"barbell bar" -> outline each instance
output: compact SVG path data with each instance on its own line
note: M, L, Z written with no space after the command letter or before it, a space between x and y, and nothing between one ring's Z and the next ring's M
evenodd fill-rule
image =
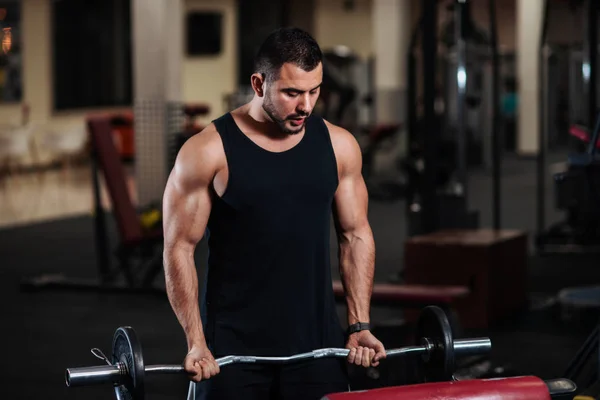
M67 368L65 374L66 386L71 387L113 384L117 399L144 400L144 384L146 375L167 374L186 374L183 365L158 364L145 366L142 355L141 345L133 328L127 326L117 328L113 338L112 362L97 349L92 349L93 355L106 361L107 365L72 368ZM417 324L416 345L387 350L386 357L392 357L411 354L420 355L420 369L425 382L442 381L451 380L455 369L455 359L489 353L491 349L491 342L489 338L453 339L452 330L448 320L442 309L436 306L428 306L422 310ZM231 355L215 359L220 368L232 364L287 364L302 360L325 358L347 358L349 349L337 348L325 348L285 357L275 357Z
M114 365L73 368L66 369L66 385L72 387L111 383L122 384L122 377L128 373L124 363L120 362ZM231 355L215 359L220 368L231 364L247 364L251 363L272 364L284 364L302 360L335 357L344 358L348 356L350 350L341 348L325 348L286 357L239 356ZM491 347L490 338L475 338L473 339L459 339L454 341L454 353L463 357L487 353ZM427 345L417 346L410 346L385 351L387 357L416 353L429 357L437 344L428 341ZM145 366L145 375L160 374L176 374L185 373L185 368L181 365L158 364Z

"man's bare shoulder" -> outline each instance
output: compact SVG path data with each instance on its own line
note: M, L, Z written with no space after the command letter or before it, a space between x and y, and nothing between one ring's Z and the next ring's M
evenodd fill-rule
M212 123L201 131L189 138L185 143L180 150L180 156L187 158L196 158L200 155L211 158L218 158L218 154L219 152L224 154L222 142L219 134L214 124Z
M178 180L193 181L210 181L214 176L226 163L225 155L222 142L219 134L215 126L212 123L204 129L187 140L181 148L179 152L174 166L173 173Z
M358 163L360 163L362 155L360 147L354 135L347 130L328 121L324 120L329 132L336 157L339 163L343 165Z

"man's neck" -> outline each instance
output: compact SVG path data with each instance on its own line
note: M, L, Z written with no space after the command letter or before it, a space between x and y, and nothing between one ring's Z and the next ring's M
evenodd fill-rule
M264 110L261 102L254 99L249 103L248 103L242 111L249 116L249 123L253 128L267 136L274 139L284 139L289 137L289 135L281 131L279 127Z
M255 98L247 104L247 108L245 111L251 118L254 121L260 124L270 125L271 124L276 125L262 107L262 102Z

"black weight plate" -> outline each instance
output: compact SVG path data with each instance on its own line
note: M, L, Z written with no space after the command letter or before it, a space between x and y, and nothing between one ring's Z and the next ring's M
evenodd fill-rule
M127 371L127 375L124 379L122 385L115 386L115 393L118 400L144 400L144 386L145 368L144 364L141 345L132 327L119 327L116 331L113 338L112 355L112 363L115 364L121 362L125 364Z
M416 334L416 346L424 345L427 338L433 345L433 350L428 356L424 356L421 366L421 376L425 382L432 382L451 381L455 368L454 346L452 329L448 319L445 313L440 307L434 306L428 306L421 311L418 322Z

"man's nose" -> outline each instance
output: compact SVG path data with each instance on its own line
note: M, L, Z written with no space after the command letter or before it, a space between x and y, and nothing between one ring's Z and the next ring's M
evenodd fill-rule
M312 108L310 97L309 95L304 95L300 101L297 107L297 110L305 114L309 114Z

